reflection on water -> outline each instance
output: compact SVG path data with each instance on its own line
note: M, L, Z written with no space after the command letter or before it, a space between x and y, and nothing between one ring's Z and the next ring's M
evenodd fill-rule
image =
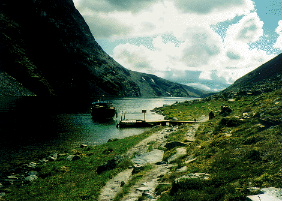
M145 119L156 120L163 119L163 117L150 111L154 108L162 106L165 104L172 104L177 101L192 100L188 98L123 98L111 100L118 111L118 116L109 122L95 122L89 112L90 103L79 100L61 100L48 98L28 97L21 98L17 97L0 97L0 133L1 137L0 144L0 161L1 165L12 159L18 163L26 160L30 161L35 157L44 157L50 152L62 152L82 144L95 145L104 143L113 138L122 138L139 134L148 129L146 128L133 128L119 129L115 126L124 114L126 119L143 119L144 115L141 111L146 109Z

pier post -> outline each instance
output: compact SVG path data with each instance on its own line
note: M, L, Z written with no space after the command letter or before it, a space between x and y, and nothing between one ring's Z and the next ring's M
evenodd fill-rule
M146 110L142 110L142 112L144 115L144 122L145 120Z

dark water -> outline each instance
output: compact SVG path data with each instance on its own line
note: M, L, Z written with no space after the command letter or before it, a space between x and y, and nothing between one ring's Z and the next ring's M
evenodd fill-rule
M140 111L147 110L145 118L148 120L156 120L163 119L163 117L150 111L154 108L162 106L166 104L170 104L187 100L191 100L191 98L130 98L112 99L111 101L118 110L118 115L111 122L95 122L92 118L89 112L90 102L63 100L33 97L0 97L0 104L0 172L2 167L7 167L21 163L31 161L35 158L44 158L48 153L57 152L62 152L76 147L82 144L95 145L104 143L113 138L122 138L139 134L148 129L144 128L135 128L117 129L116 125L122 116L128 119L144 119L144 114Z

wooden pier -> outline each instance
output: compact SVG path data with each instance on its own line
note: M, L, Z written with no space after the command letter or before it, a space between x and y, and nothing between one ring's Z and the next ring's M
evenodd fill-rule
M151 127L159 125L164 126L172 126L185 124L190 123L188 124L197 123L201 123L198 121L188 121L170 120L160 120L154 121L136 120L121 120L117 125L117 127L122 128L133 127L131 128L144 127Z

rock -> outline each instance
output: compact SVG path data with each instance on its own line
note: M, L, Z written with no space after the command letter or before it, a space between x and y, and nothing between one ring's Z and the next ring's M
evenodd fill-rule
M82 158L80 156L76 155L69 155L66 159L66 160L71 161L79 160Z
M56 161L58 158L58 153L54 153L50 155L49 154L48 159L50 161Z
M137 191L148 192L152 189L149 187L140 187L136 189Z
M178 182L185 181L187 179L198 179L207 180L209 179L211 175L207 173L190 173L188 174L176 179L175 182L176 183L180 183Z
M157 162L156 165L164 165L168 163L165 161L159 161L161 162Z
M122 181L121 180L120 187L122 187L126 184L124 183L126 182Z
M37 177L39 176L34 175L30 175L30 176L25 177L25 181L31 182L39 178Z
M120 140L116 138L112 138L107 141L108 142L112 142Z
M209 114L209 120L210 120L214 118L215 118L215 116L212 110Z
M220 125L222 125L228 127L235 127L240 125L241 123L242 125L242 121L240 119L236 118L224 118L220 121Z
M38 172L36 171L32 171L28 172L29 177L30 176L34 175L38 175Z
M5 192L0 192L0 198L4 197L6 194Z
M176 172L187 172L188 168L187 166L184 166L176 170Z
M223 116L228 116L232 111L232 109L228 106L221 106L221 112L219 114Z
M70 167L66 166L61 166L63 167L60 167L59 171L62 172L66 172L70 171Z
M165 146L166 148L170 150L171 149L175 148L176 147L180 147L178 146L182 147L187 145L181 142L169 142L171 143L167 143Z
M43 164L48 162L49 161L45 158L42 159L38 161Z
M148 192L144 192L142 195L142 196L146 196L147 198L151 200L156 199L156 198L152 193Z
M11 179L14 180L12 179L17 180L18 178L18 177L14 175L10 175L12 176L7 176L8 179Z
M29 162L31 163L27 164L27 167L32 168L36 168L37 164L38 163L33 162Z
M133 168L132 174L136 174L144 170L146 168L144 166L140 165L135 165Z
M187 152L186 148L182 147L178 147L180 148L176 148L176 153L167 159L167 162L170 163L186 155L187 153Z
M85 144L81 144L80 147L81 148L85 148L89 146Z
M281 201L282 199L281 200L282 194L282 189L280 188L268 187L270 188L266 188L260 189L262 192L262 194L255 195L251 195L247 196L248 199L252 201Z
M97 168L97 173L100 174L104 172L105 171L111 170L116 168L117 166L117 161L114 159L110 160L106 163L107 164L102 165Z
M147 152L141 155L139 155L132 159L132 163L133 162L136 164L143 165L149 163L154 163L161 162L163 159L164 151L156 149L152 150L151 152Z

